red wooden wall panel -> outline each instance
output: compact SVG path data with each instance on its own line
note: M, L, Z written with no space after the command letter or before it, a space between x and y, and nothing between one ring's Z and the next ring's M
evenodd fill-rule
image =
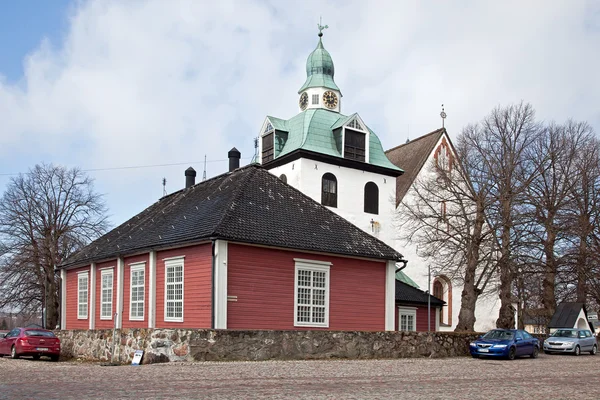
M123 291L123 309L122 328L144 328L148 327L148 282L149 254L144 254L125 258L124 259L124 268ZM138 263L141 262L145 262L144 277L144 319L140 321L134 321L130 320L131 282L131 271L130 264Z
M90 292L93 288L89 287L91 277L89 273L90 269L90 265L85 267L71 270L67 270L66 289L66 302L65 306L66 318L66 327L63 329L89 329L89 311L91 307L89 302ZM88 272L88 318L84 319L78 319L78 272Z
M211 328L212 324L212 244L203 244L157 252L156 281L156 328ZM165 263L164 258L184 256L184 283L183 322L165 322Z
M228 329L326 329L328 328L294 327L294 300L295 258L331 262L330 275L330 297L329 330L385 330L385 281L386 263L274 249L228 243L228 296L237 296L237 301L228 302Z
M96 279L95 306L95 329L102 329L113 328L114 324L114 314L116 309L117 287L118 283L117 268L117 261L116 259L112 261L96 264L95 279ZM101 290L102 278L101 276L102 270L108 268L112 268L113 272L112 309L110 320L100 319L101 305Z

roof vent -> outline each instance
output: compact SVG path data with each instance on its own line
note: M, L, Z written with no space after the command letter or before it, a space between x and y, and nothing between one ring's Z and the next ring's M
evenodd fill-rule
M185 170L186 183L185 187L188 188L194 185L195 185L195 178L197 174L195 170L191 167L189 167L189 168Z
M234 147L228 152L229 164L229 172L231 172L239 168L240 164L241 153Z

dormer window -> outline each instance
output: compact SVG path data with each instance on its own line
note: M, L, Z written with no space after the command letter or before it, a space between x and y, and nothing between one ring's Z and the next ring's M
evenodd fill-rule
M274 159L274 133L275 131L271 123L267 123L262 138L262 162L263 164L270 161Z
M365 162L366 134L347 128L345 129L344 152L344 158Z
M365 130L357 119L355 119L351 121L347 126L354 129L358 130L365 131Z

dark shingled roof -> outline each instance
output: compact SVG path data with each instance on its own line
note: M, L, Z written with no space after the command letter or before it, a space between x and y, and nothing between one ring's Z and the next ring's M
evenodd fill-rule
M144 251L188 244L211 239L219 239L286 248L386 260L401 260L402 255L378 239L367 233L287 184L257 165L250 165L208 180L166 196L137 215L93 242L63 262L61 268L77 266Z
M563 302L557 306L556 310L548 326L550 328L573 328L577 322L577 319L582 309L584 310L584 315L587 320L587 312L583 303L569 302ZM587 322L593 331L593 326Z
M416 178L419 172L443 134L446 132L444 127L430 133L409 142L386 151L385 153L389 160L396 166L404 170L404 174L396 178L396 204L398 206Z
M395 298L396 302L404 303L419 304L428 304L428 294L425 292L410 285L404 283L396 279L395 294ZM430 298L430 302L431 306L439 307L443 306L445 302L431 295Z

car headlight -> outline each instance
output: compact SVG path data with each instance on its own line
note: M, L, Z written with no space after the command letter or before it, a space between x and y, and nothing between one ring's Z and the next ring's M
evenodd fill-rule
M495 348L502 349L507 347L507 345L503 344L497 344L493 346Z
M470 342L470 346L472 347L476 347L477 344L474 342Z

